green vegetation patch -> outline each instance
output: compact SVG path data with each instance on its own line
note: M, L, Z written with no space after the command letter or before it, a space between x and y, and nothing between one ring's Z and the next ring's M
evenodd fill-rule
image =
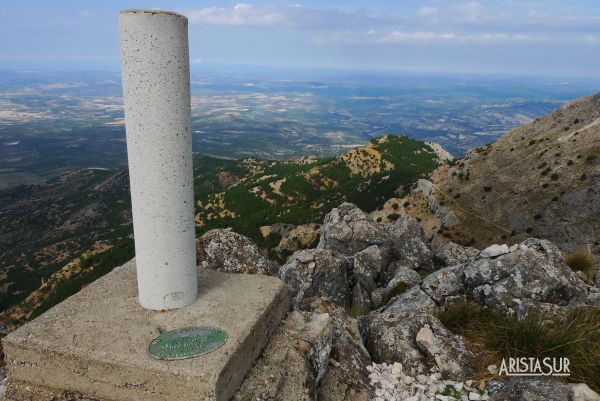
M466 301L452 306L438 315L443 324L452 331L465 337L468 342L484 348L484 355L480 355L480 372L485 375L485 365L492 363L499 364L503 358L533 357L538 358L569 358L571 375L568 379L574 382L585 382L596 391L600 391L600 308L587 306L574 308L560 318L550 319L546 316L531 314L520 320L513 316L491 311L471 301Z

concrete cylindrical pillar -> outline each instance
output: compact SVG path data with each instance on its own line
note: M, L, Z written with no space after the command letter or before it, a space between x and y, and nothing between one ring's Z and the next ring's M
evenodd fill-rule
M121 62L129 169L136 256L139 301L143 307L154 310L180 308L192 304L197 296L197 278L195 238L193 183L189 59L187 21L185 17L171 12L148 10L128 10L120 13L119 19L121 48Z

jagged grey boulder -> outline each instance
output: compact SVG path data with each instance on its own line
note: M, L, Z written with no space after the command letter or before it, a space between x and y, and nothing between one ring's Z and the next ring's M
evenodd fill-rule
M390 264L388 268L393 273L393 277L387 284L387 288L394 283L398 283L400 282L408 284L411 286L421 283L421 276L414 270L401 264L399 261L395 261Z
M465 286L464 288L462 273L464 269L464 265L456 265L441 269L427 276L423 281L420 288L437 303L441 305L445 303L446 298L464 293Z
M466 348L462 339L458 336L454 335L445 329L441 330L437 327L432 328L427 325L420 329L416 336L415 340L420 350L429 358L433 360L439 369L441 374L447 378L451 378L454 380L463 380L473 367L474 357Z
M239 273L273 275L277 274L277 268L256 245L253 241L246 237L226 229L214 229L207 232L197 240L196 246L197 250L197 263L199 267L230 273Z
M453 334L446 329L436 317L426 313L409 313L405 312L400 314L390 313L370 314L359 319L359 327L364 343L374 362L381 363L388 363L399 362L413 375L423 372L430 366L436 365L444 376L454 379L463 378L470 374L474 363L474 358L471 352L467 350L462 337Z
M440 269L424 278L420 288L442 308L457 299L465 298L472 299L495 310L507 313L515 313L521 317L532 311L546 314L555 315L564 311L564 307L575 304L600 305L600 292L594 287L590 287L583 281L566 265L559 249L549 241L537 239L527 239L517 246L480 253L475 260L465 263Z
M382 306L384 301L391 300L395 295L399 295L397 292L411 288L420 283L421 279L420 275L415 271L406 267L397 264L394 262L389 266L394 266L393 269L395 272L394 276L385 287L379 288L371 293L371 297L374 308L378 308Z
M334 328L334 333L331 352L329 356L329 366L326 374L319 383L318 394L318 400L325 401L366 401L372 399L374 391L370 384L366 367L370 365L372 361L362 342L358 328L355 320L349 319L344 310L329 303L320 302L319 306L314 308L317 312L328 313L332 320Z
M362 344L360 335L355 322L347 316L343 309L323 300L315 300L311 306L312 312L302 311L292 311L277 330L253 368L248 374L233 399L235 401L275 400L284 401L312 401L316 399L328 401L367 401L373 398L374 391L369 382L367 368L371 363L370 356Z
M384 224L374 222L372 218L353 204L345 202L327 214L324 220L321 237L317 248L322 249L329 249L346 255L351 256L359 252L372 245L383 245L389 242L389 235Z
M443 242L436 237L432 242L431 247L434 257L440 266L444 266L444 267L467 263L473 261L480 251L471 247L463 246L453 242Z
M538 378L532 377L522 378L518 377L512 379L502 386L498 386L494 391L490 391L490 401L566 401L571 400L571 391L568 385L551 378Z
M351 306L352 288L349 274L351 270L351 260L347 257L328 249L309 249L295 252L280 270L280 278L285 282L292 292L294 307L301 309L306 308L311 301L323 297L342 307Z
M416 285L398 296L392 299L389 304L384 307L383 312L389 314L420 313L434 313L438 311L438 308L435 302L417 285Z
M393 247L395 251L396 260L404 266L414 270L421 271L430 272L434 270L433 255L426 240L422 227L417 220L409 216L401 215L389 228L389 232Z
M373 309L373 302L368 292L363 287L360 282L356 282L353 287L352 292L352 299L351 304L353 309L358 312L363 311L369 311Z
M461 279L465 286L467 295L478 302L491 308L505 312L515 312L519 315L526 314L529 309L547 305L562 306L584 302L588 294L589 288L565 263L560 250L553 244L547 240L529 239L522 242L516 251L501 255L492 259L488 258L480 259L463 266Z
M391 249L389 248L376 245L372 245L355 254L353 258L353 274L357 282L370 293L371 292L380 285L381 281L385 281L383 277L391 259Z

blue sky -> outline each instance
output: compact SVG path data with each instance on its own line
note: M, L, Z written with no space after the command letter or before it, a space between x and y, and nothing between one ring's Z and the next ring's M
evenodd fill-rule
M190 57L195 69L244 68L330 68L334 69L477 73L579 77L600 77L600 0L490 0L468 1L433 0L307 1L295 2L251 0L246 2L65 0L12 1L0 0L0 68L118 69L118 45L117 12L126 8L157 8L175 10L189 17L190 23Z

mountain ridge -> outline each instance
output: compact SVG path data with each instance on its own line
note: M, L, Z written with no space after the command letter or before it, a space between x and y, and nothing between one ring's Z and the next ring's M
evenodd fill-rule
M388 209L391 202L401 205L402 212L421 219L428 234L481 248L497 242L534 236L551 239L564 251L588 245L596 255L600 250L597 234L600 229L600 93L593 96L581 98L562 106L550 114L511 131L494 143L472 150L464 157L450 164L439 167L425 180L420 180L409 195L391 200L384 209Z

